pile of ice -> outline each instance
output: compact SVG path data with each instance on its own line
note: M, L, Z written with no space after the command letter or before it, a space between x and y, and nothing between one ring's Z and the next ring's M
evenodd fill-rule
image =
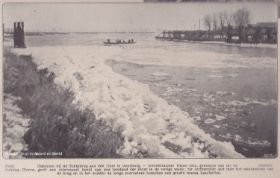
M169 104L163 99L154 94L147 85L134 81L114 72L109 66L105 64L105 60L111 60L125 49L119 47L97 46L59 46L54 47L37 47L20 50L13 50L17 54L32 54L34 60L39 66L39 68L48 68L50 72L54 72L56 76L55 81L58 85L65 87L71 87L76 94L75 101L82 108L89 108L93 110L97 118L104 120L116 131L120 132L124 139L124 144L119 150L122 155L126 157L140 157L144 156L166 158L189 157L207 157L238 158L243 156L235 151L232 143L217 141L194 124L193 120L188 114L177 107Z

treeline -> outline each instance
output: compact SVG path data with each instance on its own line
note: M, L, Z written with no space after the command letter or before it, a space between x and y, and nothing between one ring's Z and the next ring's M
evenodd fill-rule
M226 12L228 11L223 11L218 13L208 14L204 16L203 21L205 26L208 30L209 32L212 31L216 31L220 30L222 37L224 29L230 26L243 27L244 27L248 26L251 20L251 14L249 10L245 8L241 8L232 13Z
M204 24L208 31L207 39L213 39L218 36L227 42L250 43L276 43L277 36L277 32L276 23L269 23L267 22L263 23L251 24L251 18L252 20L251 12L246 8L241 8L231 13L227 12L229 11L224 11L217 13L208 14L204 16L203 20Z

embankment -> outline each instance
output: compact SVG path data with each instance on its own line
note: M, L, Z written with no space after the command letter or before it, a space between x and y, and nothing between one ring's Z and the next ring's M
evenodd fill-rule
M82 158L84 157L91 158L95 157L100 158L110 158L119 157L118 150L122 144L122 140L119 134L115 132L101 120L96 120L94 113L87 109L80 109L77 104L73 104L74 94L70 88L65 89L60 87L53 82L56 76L53 72L49 72L46 68L39 70L30 55L16 55L12 53L9 48L4 48L4 60L3 64L4 76L4 93L18 98L14 104L21 109L21 114L30 118L29 125L27 131L24 135L24 139L27 145L27 149L21 154L27 157L47 157ZM6 127L14 128L13 124ZM34 155L35 152L39 154Z

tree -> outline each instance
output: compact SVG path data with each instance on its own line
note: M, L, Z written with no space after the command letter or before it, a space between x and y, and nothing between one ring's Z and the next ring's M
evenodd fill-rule
M233 16L234 18L235 25L239 27L245 27L250 23L250 19L251 17L250 12L249 10L245 8L240 8L242 9L239 9L235 12Z
M226 11L223 12L223 17L225 21L227 27L226 28L227 38L227 42L231 42L232 38L231 29L232 31L232 26L234 19L233 21L234 17L233 19L233 15L231 12L230 14Z
M204 24L208 29L208 33L210 33L212 24L212 16L208 14L209 15L205 15L203 21L204 19Z
M225 11L224 12L220 12L218 15L218 19L219 23L218 21L220 28L220 33L222 39L224 37L224 33L225 27L226 19L224 14L228 13Z
M218 15L218 21L220 22L218 22L220 26L220 30L221 28L222 30L225 25L226 21L224 15L225 12L226 14L226 11L222 12L221 11Z
M215 12L212 16L213 30L216 31L218 30L218 16Z
M238 9L234 14L234 16L233 14L235 24L238 28L239 38L239 42L244 42L245 38L245 31L244 33L245 27L247 27L250 22L250 12L249 10L245 8L240 8L242 9Z
M223 11L225 12L222 12L222 15L227 26L231 26L233 23L233 14L229 14L227 11Z

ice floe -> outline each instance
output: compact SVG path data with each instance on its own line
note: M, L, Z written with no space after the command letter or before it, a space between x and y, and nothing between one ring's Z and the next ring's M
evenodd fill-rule
M227 133L227 134L220 136L229 140L233 140L238 143L240 144L244 144L254 147L270 147L271 145L271 143L267 140L262 140L254 139L250 137L249 137L245 139L241 137L241 136L237 134L233 135L229 133Z
M209 118L205 120L204 123L207 124L211 124L217 122L213 119Z
M159 77L165 77L170 75L168 74L167 73L158 71L159 72L155 72L151 74L154 76Z

